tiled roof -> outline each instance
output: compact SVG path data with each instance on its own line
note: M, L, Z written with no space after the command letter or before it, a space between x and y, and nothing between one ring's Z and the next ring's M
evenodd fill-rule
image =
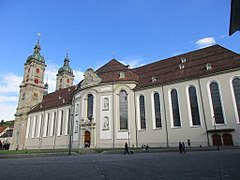
M8 127L5 126L0 126L0 133L1 133Z
M136 74L130 69L126 66L121 63L115 59L113 59L106 64L100 68L96 71L98 75L101 79L101 83L113 82L122 81L138 81L138 75ZM123 77L120 77L120 73L122 73L123 71Z
M48 109L54 108L62 106L69 104L71 104L72 95L75 90L76 86L71 86L73 87L70 87L58 90L52 93L48 94L43 97L43 101L35 106L29 113L37 112L38 111L42 111Z
M124 65L115 59L113 59L106 64L101 67L97 70L97 73L100 74L108 72L119 71L124 71L128 70L128 67Z
M194 51L184 54L162 60L141 67L130 69L126 66L122 64L115 59L113 59L103 66L96 71L97 75L101 78L101 83L105 83L121 81L134 81L138 84L136 89L139 89L159 85L169 84L175 82L184 80L194 78L211 75L215 73L220 73L226 70L232 70L230 69L240 68L240 55L233 52L218 45L215 45L210 47ZM55 92L48 94L43 97L43 101L31 110L30 113L58 107L72 103L71 102L72 96L77 86L72 86L72 87L59 90ZM207 70L206 66L208 63L211 67L211 69ZM121 78L121 71L124 74Z
M152 63L132 70L135 73L139 75L139 84L136 89L152 86L166 84L181 80L194 78L202 76L208 75L226 70L237 68L240 68L240 55L233 52L218 45L215 45L210 47L191 52L173 57L163 60ZM207 70L206 66L207 64L211 65L212 69ZM155 79L154 83L152 80L153 76Z

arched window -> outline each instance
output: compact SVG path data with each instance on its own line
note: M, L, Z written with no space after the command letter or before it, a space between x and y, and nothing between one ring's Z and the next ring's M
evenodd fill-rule
M88 95L87 104L87 117L91 122L93 118L93 95L91 94Z
M140 112L140 121L141 129L146 129L146 125L145 110L145 102L144 97L142 94L139 98Z
M212 105L214 113L214 117L215 121L214 123L218 124L222 124L224 123L224 119L223 114L222 105L220 97L219 88L218 84L216 82L212 82L210 85L210 90L212 101Z
M196 88L194 86L190 86L188 90L189 95L190 107L191 111L192 125L200 125L200 116L199 112L198 101L197 97Z
M171 92L172 109L173 121L173 125L174 127L181 126L180 117L179 107L178 98L178 94L176 90L174 88Z
M240 118L240 78L234 78L232 82L234 92L234 96L237 109L238 114L238 118ZM240 119L237 120L240 121Z
M63 124L64 116L64 112L65 111L61 110L61 114L60 125L60 135L64 134L63 133Z
M120 111L120 129L128 129L128 105L127 92L125 90L121 90L119 95Z
M155 92L154 95L154 103L155 117L156 128L162 127L161 121L161 117L160 104L160 100L159 93Z

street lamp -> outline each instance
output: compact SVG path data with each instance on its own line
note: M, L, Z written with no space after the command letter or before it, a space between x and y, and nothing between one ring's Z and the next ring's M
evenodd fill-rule
M130 147L130 131L128 131L128 139L129 149Z
M213 116L214 124L214 129L216 133L217 137L216 141L217 140L217 142L216 142L217 144L217 150L219 151L218 139L218 135L216 127L216 120L215 116Z

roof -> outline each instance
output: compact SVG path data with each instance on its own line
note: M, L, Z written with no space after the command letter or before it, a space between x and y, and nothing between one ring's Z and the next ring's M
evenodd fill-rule
M162 60L144 66L137 68L131 70L139 76L139 83L137 89L151 86L168 84L177 81L199 77L204 76L211 75L214 73L220 72L231 69L240 68L240 55L233 52L218 45L215 45L210 47L194 51L184 54ZM213 68L208 70L207 71L206 65L208 64ZM151 80L154 76L155 81Z
M97 70L97 73L100 74L108 72L119 71L124 71L128 70L128 66L126 66L121 63L115 59L113 59L106 64L101 67Z
M8 127L5 126L0 126L0 133L1 133Z
M113 82L120 81L138 81L139 76L126 66L121 63L115 59L113 59L106 64L100 68L96 71L98 76L101 78L101 83ZM125 74L120 78L120 73L121 73Z
M59 107L66 105L71 104L72 96L72 95L75 90L76 86L71 86L73 87L70 87L58 90L52 93L48 94L44 96L42 102L36 105L29 113L30 113L47 110L48 109Z

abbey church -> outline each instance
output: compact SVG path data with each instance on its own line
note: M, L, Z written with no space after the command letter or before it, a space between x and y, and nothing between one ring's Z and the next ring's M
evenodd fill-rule
M70 145L74 148L88 147L93 148L112 148L123 147L126 141L132 147L139 147L143 144L147 144L151 147L168 147L177 146L179 141L184 142L188 146L240 146L240 55L223 47L216 45L154 62L137 68L130 68L114 58L101 67L95 70L90 68L85 71L83 80L77 84L73 85L74 76L67 53L62 67L56 73L56 91L48 94L48 86L44 81L44 75L46 64L44 57L40 55L41 48L39 42L36 43L33 54L29 56L25 62L23 80L20 86L19 100L15 118L12 149L55 149L66 148Z

